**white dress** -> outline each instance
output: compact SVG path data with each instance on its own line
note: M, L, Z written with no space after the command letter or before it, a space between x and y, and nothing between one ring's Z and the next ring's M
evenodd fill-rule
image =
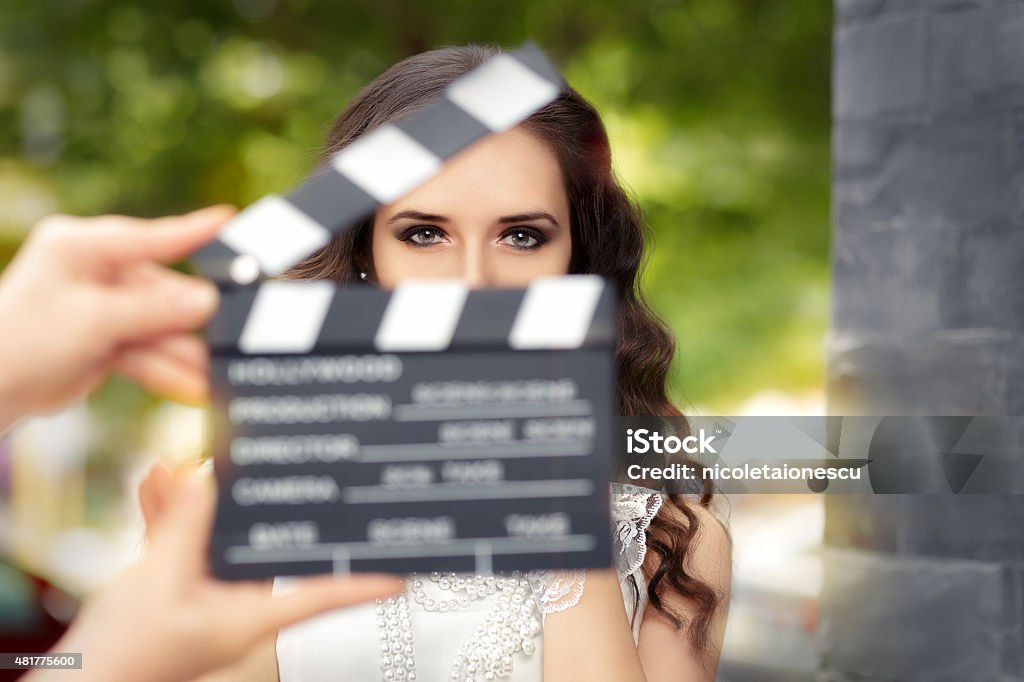
M541 571L532 573L489 576L438 574L409 576L405 594L393 599L332 611L281 631L276 641L280 682L365 682L503 680L510 682L539 682L542 678L542 630L545 616L574 606L583 593L585 571ZM625 487L613 484L612 509L615 526L613 544L624 604L633 624L634 642L638 639L643 611L647 604L646 583L641 567L646 553L645 530L662 504L663 495L642 492L617 492ZM273 585L275 593L287 590L292 580L278 577ZM640 596L637 604L630 576L636 580Z

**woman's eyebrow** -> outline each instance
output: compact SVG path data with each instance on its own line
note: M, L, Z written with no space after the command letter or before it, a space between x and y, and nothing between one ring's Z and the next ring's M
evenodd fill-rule
M443 216L412 210L404 210L397 213L388 220L388 224L395 222L402 219L410 219L431 222L448 223L449 219Z
M559 227L557 220L549 213L545 211L532 211L526 213L504 216L498 219L498 223L503 224L525 222L536 220L547 220L555 226Z

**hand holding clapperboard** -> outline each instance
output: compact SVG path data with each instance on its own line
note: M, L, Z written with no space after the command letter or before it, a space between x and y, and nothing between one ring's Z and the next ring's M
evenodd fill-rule
M218 578L235 579L331 572L493 571L604 567L611 565L608 501L614 403L615 296L611 287L595 275L540 278L525 289L470 290L459 280L406 282L391 292L368 286L338 286L328 281L259 281L279 275L373 212L431 178L448 158L486 135L510 129L559 96L563 79L537 48L529 44L512 53L499 55L450 85L442 99L399 123L383 125L351 144L287 197L267 196L240 213L195 260L199 271L222 286L222 306L208 327L214 409L213 450L220 497L211 546L211 563Z

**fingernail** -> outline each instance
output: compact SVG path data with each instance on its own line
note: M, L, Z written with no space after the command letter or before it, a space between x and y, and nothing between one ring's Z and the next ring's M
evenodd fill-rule
M219 294L215 286L202 280L198 280L193 284L191 284L180 293L176 299L179 306L187 312L198 315L205 315L213 312L218 304Z

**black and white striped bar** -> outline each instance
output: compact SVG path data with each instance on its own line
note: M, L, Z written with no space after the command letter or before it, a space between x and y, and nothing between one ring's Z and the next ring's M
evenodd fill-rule
M194 262L201 275L225 284L243 285L280 274L327 244L331 238L372 213L378 205L390 203L433 177L448 158L489 134L510 129L556 98L564 85L558 72L535 45L529 44L513 52L500 54L451 84L436 102L403 121L379 127L346 147L315 175L286 196L268 195L245 209L223 229L215 242L195 255Z
M525 289L469 289L463 280L406 281L391 291L369 286L339 287L326 280L270 281L256 287L229 289L225 293L219 310L207 329L207 341L213 353L249 355L322 353L353 346L377 352L462 351L478 348L510 350L605 348L614 343L614 294L603 280L595 275L538 278Z
M404 283L393 291L312 281L279 281L226 290L220 310L208 328L215 413L213 450L220 495L211 553L215 574L226 579L357 571L496 571L609 566L611 558L608 501L615 394L613 386L616 303L612 286L594 275L540 278L521 290L469 290L462 281L435 280Z

